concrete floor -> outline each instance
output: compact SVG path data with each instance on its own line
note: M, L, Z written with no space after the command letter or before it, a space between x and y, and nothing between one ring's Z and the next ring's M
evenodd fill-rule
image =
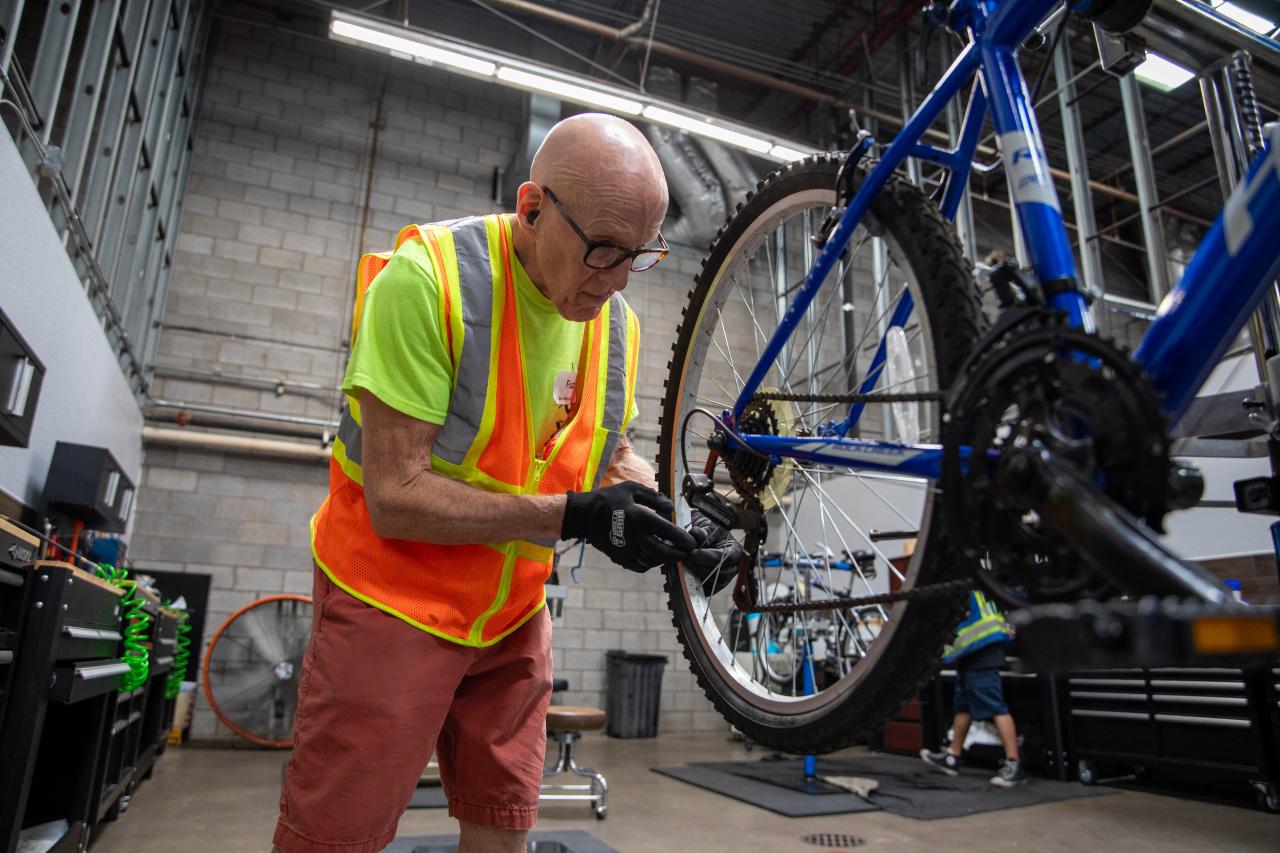
M585 803L547 804L541 809L538 830L585 830L622 853L731 853L808 853L823 849L800 842L801 835L820 831L850 833L865 839L865 849L938 852L969 848L991 853L1016 850L1211 851L1280 850L1280 817L1249 809L1136 792L1063 801L948 820L918 821L878 812L811 818L785 818L653 773L649 767L704 761L758 758L716 733L666 735L653 740L615 740L592 734L580 746L580 762L603 770L610 784L609 817L596 822ZM119 821L106 826L90 849L96 853L268 853L274 825L284 752L170 748ZM442 809L413 809L400 822L400 837L455 833L457 827Z

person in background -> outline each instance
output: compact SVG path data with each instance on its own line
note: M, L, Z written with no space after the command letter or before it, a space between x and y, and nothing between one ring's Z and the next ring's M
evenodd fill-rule
M958 775L964 742L972 721L990 720L995 724L1006 757L990 783L1000 787L1012 787L1026 782L1027 776L1020 759L1015 722L1004 700L1000 672L1005 663L1005 650L1012 636L1011 629L994 604L976 589L970 595L968 615L958 628L955 641L944 650L943 662L956 666L954 704L953 737L947 750L938 752L922 749L920 755L926 763L951 776Z

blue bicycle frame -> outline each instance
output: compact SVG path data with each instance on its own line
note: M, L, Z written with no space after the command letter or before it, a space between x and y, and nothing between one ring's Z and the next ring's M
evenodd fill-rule
M1058 0L960 0L952 5L949 27L969 37L969 42L867 176L808 273L727 416L734 424L755 394L885 182L909 155L950 169L941 209L954 222L986 115L991 112L1014 206L1036 276L1043 283L1076 281L1075 263L1027 86L1016 58L1017 48L1056 5ZM1280 126L1272 126L1266 144L1204 238L1180 282L1165 299L1134 357L1152 378L1171 424L1179 419L1210 372L1280 272ZM775 459L794 458L849 469L893 472L931 479L941 478L942 446L846 438L862 413L862 404L853 405L845 420L818 436L800 438L757 434L740 435L746 445ZM919 142L921 137L976 74L958 142L951 151ZM1086 299L1071 285L1055 295L1050 306L1065 313L1072 327L1093 331ZM886 361L886 340L883 336L858 394L873 392ZM913 308L910 292L905 291L888 325L904 326ZM968 448L961 448L961 466L968 464Z

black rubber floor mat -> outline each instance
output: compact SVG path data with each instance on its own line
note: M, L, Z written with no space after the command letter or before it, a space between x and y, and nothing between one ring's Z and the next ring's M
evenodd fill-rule
M852 793L806 794L789 788L715 769L719 765L694 764L674 767L651 768L655 772L788 817L804 817L878 810L879 806L869 803ZM769 762L787 765L795 762Z
M817 759L817 775L870 777L879 781L879 789L871 794L872 802L893 814L925 820L955 817L1066 799L1118 793L1113 789L1035 778L1013 788L1002 788L989 784L994 772L990 769L965 767L957 777L950 777L914 758L878 754L838 759ZM766 784L777 778L779 790L790 790L784 786L802 771L802 760L782 761L720 762L693 766Z
M565 830L561 831L531 831L528 836L527 853L619 853L614 848L610 847L583 830ZM457 835L441 835L398 838L384 849L384 853L456 853L458 841Z

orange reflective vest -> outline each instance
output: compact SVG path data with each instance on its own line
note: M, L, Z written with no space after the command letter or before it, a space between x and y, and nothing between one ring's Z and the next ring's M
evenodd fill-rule
M524 375L538 366L525 363L518 321L510 224L505 217L494 215L403 229L396 241L422 240L438 278L454 375L449 409L432 453L433 471L485 490L515 494L551 494L596 489L606 471L634 397L638 334L636 316L616 293L584 330L572 416L551 439L536 447ZM469 646L489 646L515 630L545 604L543 585L551 572L554 542L509 541L463 545L444 545L382 538L374 532L364 496L361 462L361 423L358 401L349 397L330 461L330 494L312 518L312 546L316 563L341 589L436 636ZM358 267L353 343L366 289L392 256L390 252L363 256Z

